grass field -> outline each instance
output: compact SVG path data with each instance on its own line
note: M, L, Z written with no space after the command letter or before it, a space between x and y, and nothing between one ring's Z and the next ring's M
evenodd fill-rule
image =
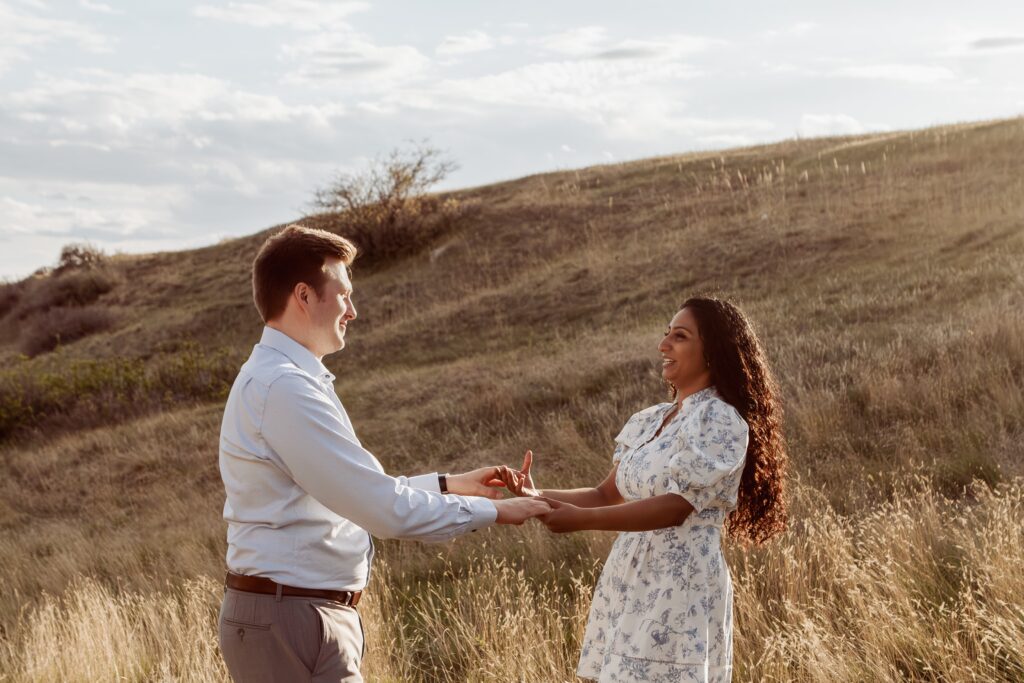
M472 220L413 257L354 270L358 318L349 329L347 350L327 360L362 441L395 473L462 469L494 462L517 464L525 447L534 448L541 486L592 486L610 469L611 438L631 412L663 399L654 346L677 305L693 292L712 291L735 298L756 323L782 387L793 470L793 523L787 534L762 549L726 548L736 590L736 681L1018 681L1024 675L1024 353L1024 119L1015 119L871 136L791 141L764 147L667 157L533 177L455 193L473 211ZM29 359L19 356L19 328L35 320L22 299L43 285L4 285L0 349L0 681L226 680L216 649L215 622L224 553L223 494L216 466L217 434L224 390L260 333L246 274L263 233L196 251L112 258L105 266L110 288L87 304L110 312L112 325ZM370 681L571 681L594 580L614 535L593 533L554 537L534 523L519 529L494 529L441 547L383 542L363 613L370 642L366 668Z

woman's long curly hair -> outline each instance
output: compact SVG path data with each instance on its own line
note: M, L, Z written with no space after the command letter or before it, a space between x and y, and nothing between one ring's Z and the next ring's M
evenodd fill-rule
M705 357L711 372L711 381L723 399L737 409L749 426L749 439L745 464L740 483L737 508L729 515L726 526L731 538L759 545L787 527L788 507L785 492L788 457L781 426L781 407L778 400L778 390L759 341L750 322L742 312L730 302L711 297L691 297L680 307L691 311L697 321Z

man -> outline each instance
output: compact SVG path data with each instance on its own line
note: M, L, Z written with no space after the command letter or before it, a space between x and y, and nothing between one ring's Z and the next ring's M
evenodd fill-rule
M517 524L550 510L546 502L525 498L503 499L497 489L487 486L496 478L498 468L484 468L453 476L429 474L411 478L388 476L374 456L361 446L347 414L333 388L334 377L320 359L343 348L347 325L356 318L348 269L357 251L349 241L330 233L293 225L269 237L253 263L253 297L266 326L248 361L243 365L228 397L221 431L219 464L227 495L223 514L228 524L226 591L219 618L219 643L231 676L238 683L261 681L357 682L364 644L357 604L369 577L373 548L371 536L439 541L494 524Z

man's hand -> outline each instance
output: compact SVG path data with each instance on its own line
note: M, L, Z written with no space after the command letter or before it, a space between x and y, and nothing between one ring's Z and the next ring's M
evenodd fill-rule
M590 511L564 502L546 498L537 498L538 501L546 502L552 511L539 517L552 533L564 533L582 530L587 528L588 515Z
M497 500L493 502L498 512L496 524L507 524L520 525L529 519L550 513L552 508L546 501L535 498L526 497Z
M517 496L522 497L528 496L533 497L541 494L535 487L530 470L532 466L533 458L532 450L527 450L525 454L522 469L517 471L505 466L498 467L498 477L508 489L512 493Z
M499 474L499 467L485 467L461 474L447 476L447 484L448 492L459 495L484 497L496 500L504 498L501 490L505 485Z

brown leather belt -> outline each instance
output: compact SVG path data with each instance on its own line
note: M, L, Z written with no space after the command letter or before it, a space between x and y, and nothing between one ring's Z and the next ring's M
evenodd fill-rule
M310 589L294 587L278 583L268 578L251 576L237 574L229 571L226 576L225 585L230 588L241 591L265 594L318 598L326 599L340 602L344 605L354 607L358 605L363 591L338 591L319 589Z

